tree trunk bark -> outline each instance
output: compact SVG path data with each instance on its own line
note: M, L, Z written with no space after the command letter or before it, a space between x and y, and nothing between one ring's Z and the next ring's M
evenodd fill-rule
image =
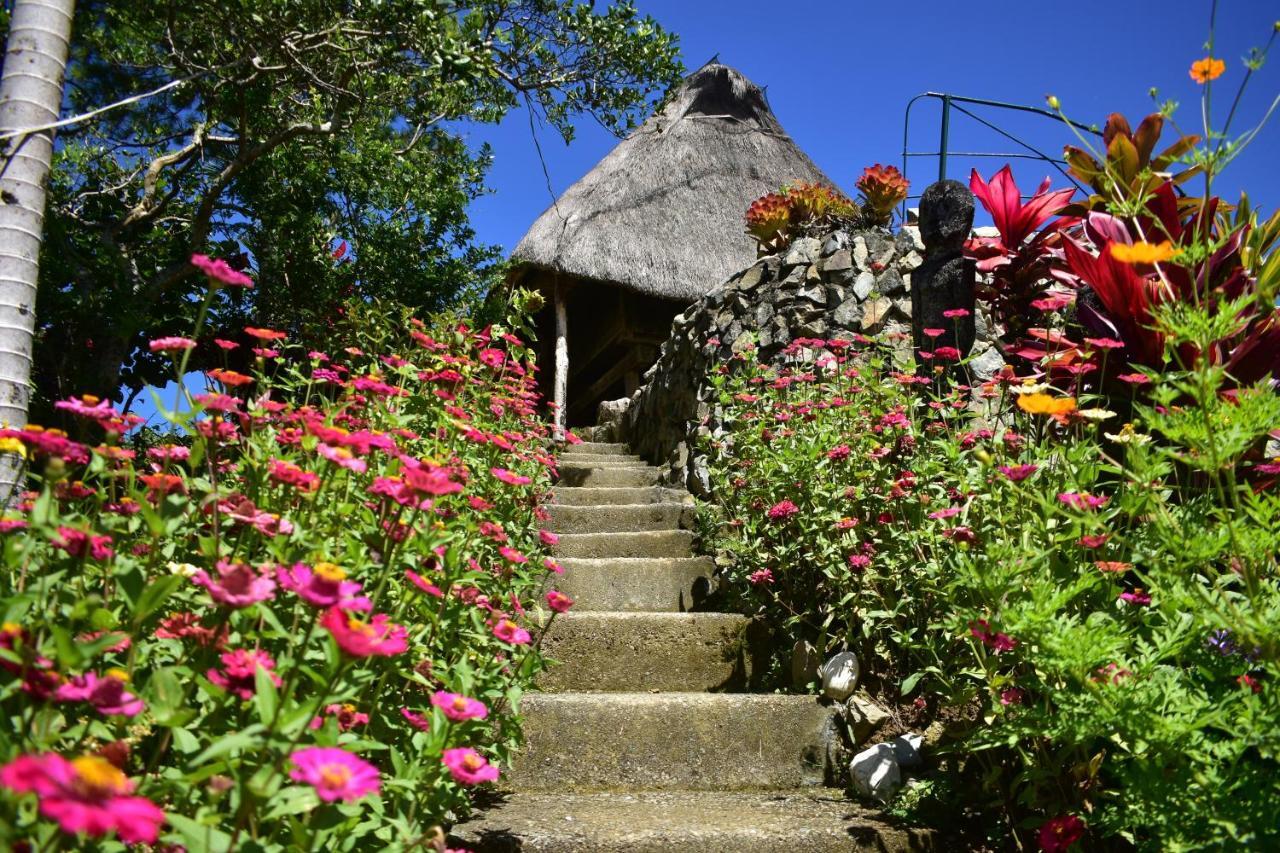
M556 282L554 294L554 309L556 334L555 351L554 401L555 405L553 437L557 440L564 440L567 412L568 360L567 325L567 314L563 283Z
M52 161L54 130L43 130L0 139L0 358L0 421L15 429L26 425L31 389L32 355L39 258L46 201L46 186ZM14 0L0 84L0 136L56 122L60 112L75 0ZM14 454L0 455L0 497L13 493L21 469Z

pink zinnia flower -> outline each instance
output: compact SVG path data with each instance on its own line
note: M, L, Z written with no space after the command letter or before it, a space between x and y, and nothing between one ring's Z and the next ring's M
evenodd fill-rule
M210 682L246 700L252 699L256 691L256 671L261 667L275 686L280 687L283 680L274 672L275 662L268 653L257 650L237 650L221 654L222 669L211 669L206 672L206 676Z
M432 704L441 710L448 719L455 722L460 722L476 719L485 719L489 711L483 702L458 694L442 691L436 691L431 698Z
M1025 697L1025 693L1022 689L1015 687L1010 687L1003 690L1000 695L1000 702L1002 706L1021 705Z
M931 519L944 519L953 517L961 512L961 508L957 507L949 507L930 513L928 517Z
M499 552L503 558L513 563L520 564L528 563L528 557L519 551L508 546L501 546Z
M772 571L768 568L762 568L751 573L748 577L748 582L755 586L768 585L772 583L774 578Z
M1106 561L1100 560L1093 563L1101 571L1109 573L1122 573L1127 571L1132 568L1132 564L1127 562L1117 561Z
M1046 853L1060 853L1067 850L1083 837L1085 828L1083 821L1075 815L1067 815L1054 818L1046 822L1039 830L1038 839L1041 849Z
M157 352L178 352L192 349L196 346L196 342L191 339L179 336L171 336L165 337L157 338L149 342L149 350L154 353Z
M198 268L213 282L229 286L253 288L253 281L246 274L233 269L224 259L215 259L199 253L190 255L190 263Z
M87 755L69 761L54 753L20 756L0 769L0 785L17 793L36 793L39 799L39 811L44 817L57 822L64 832L98 837L115 833L123 843L153 843L157 840L159 828L165 821L164 812L147 798L131 796L135 786L122 771L102 756Z
M309 567L302 563L295 564L292 568L278 567L275 575L281 587L294 592L307 603L320 608L327 608L352 599L361 592L361 583L346 580L346 572L338 566L328 562L319 562L313 567Z
M524 645L532 641L529 632L510 619L502 618L495 623L492 629L494 636L501 641L516 645Z
M863 554L853 554L848 557L848 562L851 567L860 570L868 568L871 564L871 557Z
M827 458L834 462L840 462L849 458L849 454L853 452L847 444L839 444L827 451Z
M412 570L405 568L405 577L418 588L425 593L436 598L443 598L444 594L439 587L429 582L421 576Z
M339 731L343 732L348 731L356 726L367 724L370 717L365 713L359 711L354 704L334 704L327 705L324 711L324 716L334 717L337 721ZM314 718L308 726L312 729L319 729L325 724L322 716Z
M309 747L294 752L289 757L295 768L290 771L290 778L313 786L320 799L326 802L342 801L349 802L378 792L380 788L379 772L375 766L340 748L334 747Z
M997 654L1013 650L1017 645L1018 641L1004 633L990 631L990 626L987 620L977 620L969 624L970 633Z
M463 785L472 785L496 781L500 771L472 748L454 748L443 751L442 760L454 780Z
M539 529L539 538L543 545L550 547L559 543L559 537L554 533L544 529Z
M92 535L80 530L66 526L59 526L57 534L51 541L52 545L67 552L72 557L83 557L88 556L101 561L109 559L113 556L114 551L111 547L112 537L108 535Z
M565 594L557 590L551 590L546 595L546 600L549 608L556 613L564 614L573 606L574 602L572 598Z
M1139 373L1132 373L1130 374L1123 374L1116 376L1119 380L1136 387L1148 384L1152 381L1147 375Z
M389 622L389 617L384 614L375 615L366 623L338 605L325 612L320 624L330 632L341 649L353 657L392 656L404 652L408 646L407 640L408 632L403 626Z
M276 582L266 575L260 573L248 565L220 560L217 565L218 578L214 581L205 570L198 570L192 577L192 581L206 588L215 601L233 608L243 608L256 602L270 599L274 596Z
M1081 546L1088 549L1095 549L1100 547L1106 543L1110 538L1110 534L1101 534L1099 535L1086 535L1081 537L1078 541Z
M94 706L101 714L108 715L135 716L143 710L145 706L142 700L125 690L127 674L117 671L108 671L103 678L91 672L71 679L56 689L53 697L56 701L67 702L85 702Z
M1104 496L1095 496L1087 493L1065 492L1058 495L1058 500L1069 507L1082 511L1097 509L1106 505L1109 499Z
M406 707L400 708L402 716L410 723L408 724L421 731L430 731L431 723L427 717L421 714L412 711Z
M949 319L960 319L968 316L972 313L968 309L960 308L955 309L950 309L943 311L942 316Z
M1152 604L1152 597L1140 588L1130 591L1126 591L1119 596L1119 599L1136 606L1147 606Z
M344 447L335 447L325 444L319 444L316 449L317 453L326 459L346 469L361 475L367 471L367 463L363 460L358 458L348 449Z
M490 472L495 478L509 485L526 485L532 482L531 478L514 473L504 468L493 467Z
M1034 463L1014 466L1002 465L998 469L1006 478L1013 482L1019 482L1024 480L1031 476L1039 468Z
M786 520L800 513L799 509L791 500L783 500L771 507L767 512L767 517L772 520Z

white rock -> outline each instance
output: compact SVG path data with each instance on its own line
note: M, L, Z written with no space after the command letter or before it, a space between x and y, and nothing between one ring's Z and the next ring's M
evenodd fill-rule
M853 286L853 290L859 301L865 301L875 287L875 276L869 272L860 273Z
M855 691L860 675L860 666L856 655L851 652L841 652L829 659L821 668L820 672L822 679L824 695L836 701L841 702L848 698Z
M923 760L920 751L923 745L924 739L921 734L909 733L893 739L892 744L896 760L899 766L903 768L912 768L920 765Z
M884 803L897 791L901 784L901 772L895 756L894 745L887 743L881 743L868 748L857 754L850 763L850 773L854 789L860 794Z
M850 697L844 706L844 715L850 726L855 742L860 743L864 741L890 717L889 713L874 702L864 693L859 693Z

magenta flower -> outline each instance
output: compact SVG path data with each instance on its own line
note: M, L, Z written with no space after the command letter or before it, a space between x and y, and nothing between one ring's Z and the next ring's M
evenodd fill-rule
M1031 476L1039 467L1034 464L1025 464L1013 466L1005 465L999 466L998 470L1011 482L1020 482Z
M256 691L256 671L260 667L266 671L269 678L276 687L281 686L283 680L274 672L275 662L266 652L255 650L237 650L221 654L222 669L209 669L205 674L210 682L246 700L252 699Z
M567 612L573 606L574 602L571 597L557 590L551 590L546 595L546 599L548 606L553 612L562 614Z
M768 585L772 583L774 579L771 569L767 568L762 568L751 573L748 577L748 582L756 586Z
M1097 509L1107 505L1109 498L1102 496L1096 496L1086 493L1066 492L1058 494L1057 499L1064 504L1077 510L1084 511Z
M953 517L961 512L961 508L957 507L949 507L930 513L928 517L931 519L944 519Z
M786 520L800 513L800 509L790 500L784 500L771 507L767 512L767 517L771 520Z
M135 786L122 771L100 755L83 756L69 761L54 753L20 756L0 769L0 785L17 793L36 793L39 799L39 811L44 817L57 822L64 832L98 837L115 833L123 843L154 843L165 819L163 810L146 798L131 796Z
M1152 602L1151 596L1140 588L1130 591L1126 591L1119 596L1119 599L1129 604L1137 606L1149 606Z
M111 547L112 537L108 535L92 535L80 530L66 526L59 526L56 536L51 540L51 544L55 547L65 551L71 556L81 558L88 556L96 560L103 561L113 557L114 551Z
M527 556L515 549L508 546L503 546L499 548L499 552L504 559L516 564L523 564L528 562Z
M559 537L554 533L544 529L539 529L539 538L543 545L548 546L553 546L559 543Z
M458 694L442 691L436 691L432 696L431 701L434 706L441 709L445 716L452 721L459 722L476 719L485 719L489 711L483 702Z
M443 598L444 594L439 587L431 583L412 570L407 568L405 570L405 577L420 590L428 595L437 598Z
M64 702L85 702L92 705L103 715L119 715L131 717L141 712L145 706L142 700L125 690L127 679L125 673L117 671L109 671L103 678L92 672L74 677L57 688L54 694L54 700Z
M319 444L316 449L317 453L329 461L355 473L362 474L367 471L367 463L353 454L351 450L344 447L335 447L325 444Z
M871 557L864 554L853 554L848 557L848 563L852 568L860 570L868 568L871 564Z
M442 761L449 771L454 780L463 785L472 785L496 781L500 771L472 748L454 748L443 751Z
M504 483L517 486L530 484L533 481L529 477L517 474L503 468L493 467L490 472L494 477Z
M1020 705L1024 701L1025 693L1021 688L1015 687L1010 687L1003 690L1000 695L1000 702L1001 706Z
M848 458L851 453L851 448L846 444L841 444L828 451L827 458L833 461L842 461Z
M271 599L274 595L276 584L271 578L258 572L248 565L220 560L217 565L218 579L214 580L203 570L197 571L192 577L193 582L206 588L216 602L234 608L246 607L256 602Z
M369 717L366 713L360 712L354 704L339 704L335 703L325 707L323 715L313 719L309 725L310 729L320 729L324 723L324 716L335 718L338 724L339 731L343 732L348 731L359 725L364 725L368 723Z
M960 319L968 316L972 313L968 309L960 308L949 309L942 312L942 316L948 319Z
M528 631L519 627L512 619L502 618L495 623L492 629L494 636L501 641L516 645L523 645L531 642L531 636Z
M321 562L311 568L300 562L291 568L277 567L276 578L282 588L292 591L309 604L321 608L327 608L351 600L361 592L361 583L346 580L346 572L333 563Z
M998 654L1011 651L1017 646L1018 642L1007 634L991 631L989 623L985 620L977 620L970 623L969 629L972 636L978 639L985 645Z
M408 632L403 626L389 622L389 617L384 614L374 615L367 623L340 606L334 606L325 612L320 624L329 631L341 650L354 657L391 656L404 652L408 646L407 640Z
M214 259L202 254L191 254L190 263L201 271L213 282L227 286L253 288L253 280L243 273L233 269L224 259Z
M157 338L149 342L149 348L151 352L178 352L193 349L196 345L196 341L188 338L177 336L163 337Z
M376 794L380 789L379 772L375 766L344 750L336 747L309 747L294 752L289 757L295 768L290 771L290 778L311 785L321 800L328 802L341 801L350 802L371 794Z

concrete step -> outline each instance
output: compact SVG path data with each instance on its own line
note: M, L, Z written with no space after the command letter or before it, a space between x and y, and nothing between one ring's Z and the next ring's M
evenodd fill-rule
M712 559L704 557L672 558L639 558L562 558L558 561L564 570L563 576L557 579L557 587L575 600L574 612L597 611L626 611L681 612L691 610L706 598L711 589L710 579L714 570Z
M603 505L665 503L693 503L693 497L686 491L653 486L647 487L570 487L562 486L555 489L553 493L553 503L568 506L590 505L595 506Z
M562 455L593 454L631 454L631 449L627 444L604 442L589 442L585 441L578 444L565 445L560 451Z
M590 506L550 504L547 508L551 517L552 529L558 533L602 533L611 532L685 529L693 527L696 513L694 506L678 503L643 503L645 504L622 505L613 504Z
M574 612L556 619L543 641L543 654L558 662L538 677L537 689L548 692L728 691L745 689L753 662L746 636L750 620L740 614L708 613Z
M608 454L573 454L561 457L561 464L577 467L622 468L649 467L647 463L639 457L634 455Z
M645 792L574 794L516 793L455 828L449 839L451 847L464 846L479 853L665 853L669 851L698 851L702 853L840 853L929 851L943 848L928 830L892 827L875 813L849 801L838 789L747 792Z
M558 545L551 546L556 557L581 558L620 557L691 557L694 532L686 530L662 530L656 531L560 534Z
M808 696L707 693L530 693L520 700L526 743L517 754L504 784L516 791L579 792L621 790L756 790L815 786L823 784L828 741L834 728L833 712Z
M593 466L579 466L562 457L559 469L560 480L557 488L570 487L638 487L653 486L657 484L660 472L655 467L637 467L605 468Z

